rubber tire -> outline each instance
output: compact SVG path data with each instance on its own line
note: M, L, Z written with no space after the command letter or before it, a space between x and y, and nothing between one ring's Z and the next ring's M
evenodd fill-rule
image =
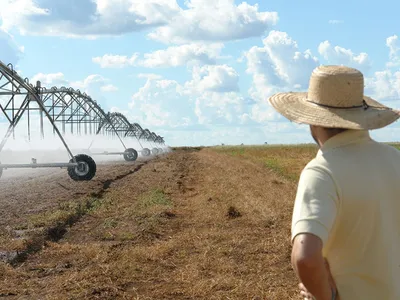
M157 155L158 153L158 149L157 148L153 148L152 151L151 151L153 155Z
M125 160L128 161L136 161L138 157L138 153L135 149L131 148L127 148L129 149L126 149L124 154L123 155Z
M150 149L146 148L144 148L141 152L142 155L146 157L150 156L151 154L151 153Z
M164 153L163 152L163 149L162 148L158 148L159 155L160 154Z
M89 170L86 175L80 175L75 172L76 167L68 167L68 173L69 177L75 181L89 181L95 176L97 168L95 161L89 156L85 154L79 154L74 157L77 163L78 162L84 162L88 164ZM71 158L70 163L72 163L75 161Z

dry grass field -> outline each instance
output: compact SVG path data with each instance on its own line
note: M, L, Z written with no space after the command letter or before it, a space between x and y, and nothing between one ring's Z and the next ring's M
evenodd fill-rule
M89 183L74 183L63 173L56 173L48 177L6 182L0 188L1 215L0 248L0 297L7 299L298 299L297 282L290 264L290 221L298 175L307 162L316 154L316 146L302 146L218 147L199 149L177 149L172 153L147 161L99 166L98 176Z

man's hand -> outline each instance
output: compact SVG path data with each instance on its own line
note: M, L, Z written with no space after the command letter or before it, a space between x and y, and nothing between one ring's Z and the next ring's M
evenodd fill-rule
M312 294L308 292L308 291L303 284L304 283L299 283L298 288L299 286L300 291L300 295L301 295L303 299L314 299Z
M336 295L336 300L340 300L339 294L338 293L336 284L331 273L329 264L327 260L325 259L324 258L325 264L325 266L328 274L328 278L331 289L335 291ZM299 283L298 287L299 287L300 291L300 295L304 298L302 299L315 299L311 293L309 293L309 292L303 284L304 283Z

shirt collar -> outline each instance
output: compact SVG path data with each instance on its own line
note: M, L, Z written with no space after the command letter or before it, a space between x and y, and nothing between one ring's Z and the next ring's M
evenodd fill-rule
M320 154L321 153L328 151L332 149L341 147L354 143L358 143L358 142L371 140L371 138L368 130L347 130L336 135L327 140L319 150Z

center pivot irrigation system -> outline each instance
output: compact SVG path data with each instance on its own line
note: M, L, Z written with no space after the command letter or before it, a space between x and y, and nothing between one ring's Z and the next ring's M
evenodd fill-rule
M40 136L44 139L44 119L48 120L52 127L53 134L60 139L70 158L69 162L53 163L38 163L33 157L31 163L19 164L0 164L0 177L4 169L21 168L67 168L70 178L76 181L91 180L96 174L96 164L91 155L122 155L126 161L135 161L138 157L138 151L132 148L128 148L125 143L133 138L137 140L141 148L140 152L142 156L157 155L169 150L163 138L135 123L131 124L123 114L106 112L87 94L71 88L61 87L53 87L49 89L42 87L39 80L34 87L27 78L22 79L13 68L11 64L6 65L0 61L0 111L0 120L5 119L8 124L8 128L0 144L0 154L11 135L15 138L15 129L25 115L28 139L30 142L32 129L37 129L31 125L33 118L39 118ZM122 151L116 152L95 152L91 150L94 140L90 144L89 148L84 150L82 154L73 154L64 137L67 132L73 135L104 136L120 142ZM145 141L153 148L151 150L141 145Z

